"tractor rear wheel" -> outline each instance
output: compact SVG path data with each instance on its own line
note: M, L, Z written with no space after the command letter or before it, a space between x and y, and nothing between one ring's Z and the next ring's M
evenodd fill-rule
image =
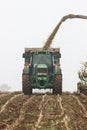
M22 74L22 90L25 95L31 95L32 93L32 89L30 85L29 78L29 74Z
M53 89L53 94L57 94L55 95L60 94L61 96L62 92L62 74L56 74L55 76L54 83L55 81L55 85Z

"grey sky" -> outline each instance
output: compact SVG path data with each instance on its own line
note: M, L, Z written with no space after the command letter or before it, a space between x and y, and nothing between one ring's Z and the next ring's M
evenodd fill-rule
M53 29L63 16L70 13L87 15L87 1L85 0L66 0L68 1L63 0L59 1L60 0L4 0L0 0L0 84L4 83L10 85L8 86L12 86L12 90L21 90L21 77L24 61L23 63L22 54L23 52L25 47L42 47L47 38L52 31ZM76 90L76 84L78 81L78 76L77 74L82 62L87 61L87 35L86 37L87 31L87 20L75 19L71 20L68 20L64 23L62 25L53 42L52 46L55 47L60 47L61 49L62 56L61 61L62 70L63 74L63 90Z

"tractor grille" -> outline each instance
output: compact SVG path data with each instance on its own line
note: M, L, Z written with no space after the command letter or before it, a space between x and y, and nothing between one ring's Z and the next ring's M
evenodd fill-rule
M38 76L43 77L43 76L47 76L47 68L38 68Z
M47 73L47 68L38 68L38 73Z

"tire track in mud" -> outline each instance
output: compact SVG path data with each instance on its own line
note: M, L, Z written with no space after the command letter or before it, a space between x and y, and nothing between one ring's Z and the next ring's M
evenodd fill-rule
M44 94L46 95L43 95L42 100L39 106L40 112L39 116L36 122L35 123L34 127L32 127L32 130L37 130L40 123L42 119L43 115L43 110L45 106L44 101L45 103L45 97L48 95Z
M75 94L79 99L81 103L82 103L86 110L87 112L87 96L81 93L82 94Z
M82 115L86 117L87 117L87 110L86 109L77 96L73 95L72 95L75 100L76 100L78 104L81 108L84 114Z
M19 118L17 120L19 121L14 123L16 124L12 124L14 125L14 129L12 125L12 129L13 128L12 130L32 130L35 128L35 125L38 125L39 122L41 117L39 117L40 115L40 111L43 98L44 97L40 94L41 95L33 95L29 98L31 99L29 100L25 103L21 109ZM36 121L37 119L37 123Z
M67 120L67 116L69 117L68 124L70 129L73 130L87 130L87 118L86 118L84 113L85 111L85 110L82 104L78 99L77 96L75 98L75 94L70 94L72 93L68 94L63 94L62 97L63 100L62 101L63 106L65 110L65 115L67 115L66 117Z
M48 129L59 130L57 129L62 130L70 130L70 129L68 124L70 119L68 116L68 115L65 114L63 105L62 104L62 100L61 96L57 95L59 96L54 95L56 96L52 95L47 95L45 98L46 101L44 101L44 105L43 108L42 108L38 119L40 118L39 124L38 122L37 124L39 125L35 125L37 126L33 129L31 130L44 129Z
M0 111L2 107L8 100L10 100L10 97L11 99L14 95L11 93L6 94L8 93L0 95Z
M33 97L30 97L27 99L26 100L23 104L20 110L20 115L19 116L16 120L16 121L12 123L12 124L8 126L4 129L2 130L13 130L25 119L25 115L26 107L32 100L35 96L31 96Z
M57 101L59 104L61 110L61 114L58 116L61 117L64 115L64 109L62 103L62 98L58 95Z
M11 102L16 98L20 97L20 96L24 94L20 94L16 95L18 94L15 95L12 97L1 107L0 114L4 111L10 102Z
M54 101L54 99L52 99L52 97L49 95L46 94L43 98L42 100L43 101L43 103L42 102L40 106L41 106L40 114L39 114L39 118L38 119L40 118L40 120L36 128L34 128L34 130L37 130L37 129L48 129L44 126L44 128L43 128L43 122L44 122L44 125L47 125L45 123L48 122L47 118L46 117L50 118L48 116L49 116L49 113L47 112L47 104L49 104L50 103L50 101ZM48 109L50 109L48 108ZM40 116L41 115L41 116ZM32 130L33 130L33 129Z
M8 96L4 95L2 99L5 99L6 96L5 104L0 108L2 108L0 112L0 130L87 130L87 119L86 115L87 109L87 102L86 105L84 101L87 101L87 96L82 94L75 94L67 93L69 94L64 93L61 95L40 94L36 94L29 96L27 96L21 93L11 93L11 96L9 92ZM8 97L10 99L7 101Z
M22 94L18 92L8 92L4 93L3 91L2 95L0 92L1 96L0 94L0 111L2 109L3 105L6 105L4 104L8 101L15 95Z
M66 130L70 130L68 123L69 123L70 119L68 116L68 115L65 114L65 110L62 104L62 100L61 96L58 95L58 99L59 105L61 109L61 113L60 117L61 117L63 116L63 120Z
M21 106L19 106L23 104L22 103L24 100L23 94L19 94L15 93L17 94L13 95L13 97L9 98L11 99L7 101L2 107L0 113L0 128L1 130L9 126L9 123L10 125L13 121L14 123L14 119L15 121L19 113L19 110Z

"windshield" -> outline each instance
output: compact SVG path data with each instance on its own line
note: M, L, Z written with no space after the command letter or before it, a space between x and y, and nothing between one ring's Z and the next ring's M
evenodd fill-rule
M49 54L44 53L41 53L37 54L33 54L33 64L45 64L49 66L53 63L52 62L51 55Z

